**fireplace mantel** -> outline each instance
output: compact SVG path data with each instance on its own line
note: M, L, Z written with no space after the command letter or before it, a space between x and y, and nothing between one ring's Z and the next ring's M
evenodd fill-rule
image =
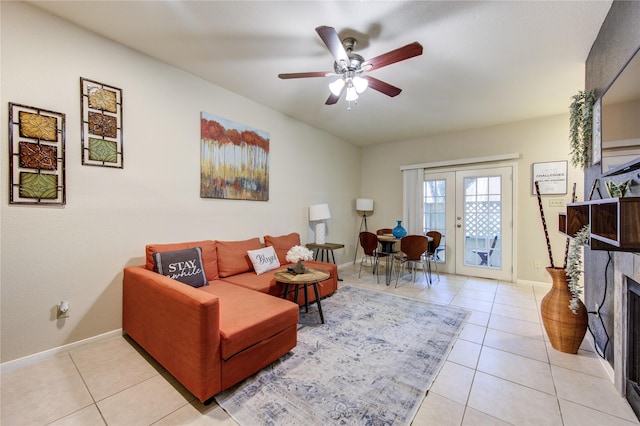
M614 384L619 393L624 396L626 392L627 348L628 325L627 318L627 299L628 295L627 276L635 281L640 283L640 254L623 252L616 252L614 255L614 325L613 351L614 355Z

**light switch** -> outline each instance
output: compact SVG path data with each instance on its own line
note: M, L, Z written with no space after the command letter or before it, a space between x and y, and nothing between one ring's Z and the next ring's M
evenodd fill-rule
M564 199L560 198L553 198L549 199L549 206L552 207L563 207L565 204Z

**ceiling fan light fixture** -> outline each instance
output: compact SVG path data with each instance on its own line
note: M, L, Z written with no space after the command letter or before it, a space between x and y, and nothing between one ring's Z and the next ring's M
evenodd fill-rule
M358 95L356 89L353 85L349 85L347 88L346 92L346 96L345 98L347 102L355 101L358 99Z
M332 93L336 96L339 96L341 93L345 84L344 79L340 78L329 84L329 88Z
M354 86L357 93L361 93L365 91L367 89L368 85L368 80L359 76L355 76L353 79L353 86Z

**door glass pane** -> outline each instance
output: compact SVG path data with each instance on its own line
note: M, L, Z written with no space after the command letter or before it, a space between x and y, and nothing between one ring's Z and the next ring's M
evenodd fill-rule
M502 263L501 246L500 242L502 197L501 190L501 176L484 176L480 177L464 177L464 227L465 234L464 261L465 265L500 269Z
M423 219L424 226L423 233L430 231L438 231L443 235L439 246L435 252L436 261L442 263L446 261L445 241L446 217L446 180L442 179L425 180L423 189L424 199L424 221Z

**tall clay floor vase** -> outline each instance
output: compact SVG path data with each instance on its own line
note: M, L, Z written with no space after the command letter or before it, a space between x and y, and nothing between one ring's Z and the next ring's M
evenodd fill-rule
M564 268L551 268L546 268L552 279L552 288L544 297L541 303L541 313L543 324L547 333L552 346L556 350L567 353L577 353L585 335L587 329L588 319L588 315L584 304L580 301L579 306L575 314L569 307L572 297L568 284L566 272Z

